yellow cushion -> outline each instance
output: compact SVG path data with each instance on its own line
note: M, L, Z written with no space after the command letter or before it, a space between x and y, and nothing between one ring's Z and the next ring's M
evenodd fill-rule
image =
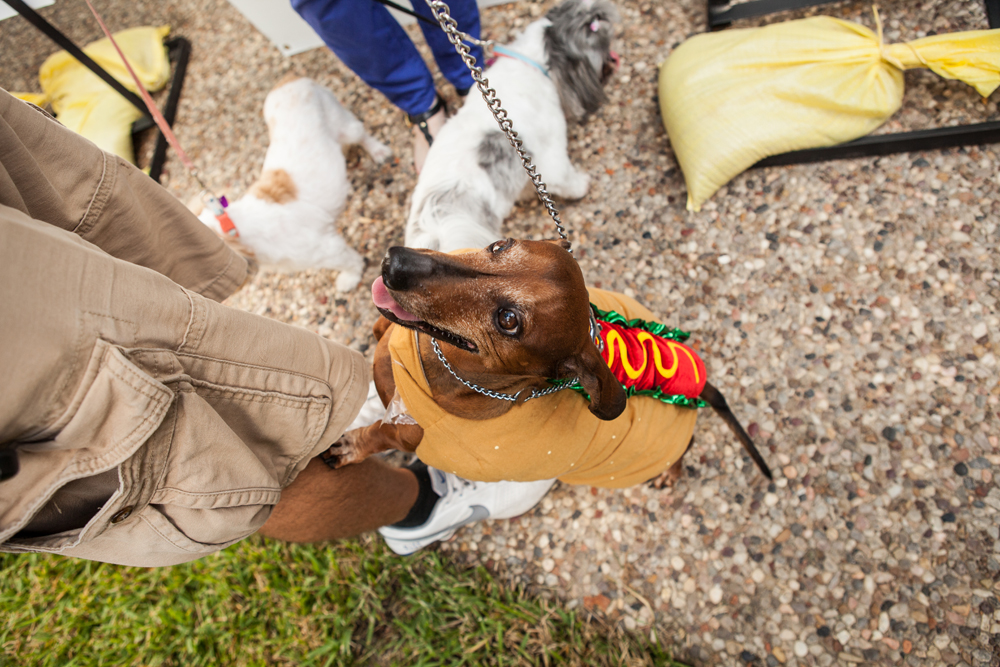
M880 35L857 23L821 16L762 27L703 34L686 41L661 65L659 81L660 108L668 136L688 186L688 209L696 211L720 187L764 157L795 150L828 146L856 139L875 130L900 108L904 86L902 69L925 67L944 77L965 81L987 97L1000 85L1000 30L973 31L932 36L901 44L884 45Z
M138 109L64 50L49 56L41 67L39 77L42 88L58 120L66 127L89 139L101 148L134 162L131 134L131 124L143 115ZM169 26L132 28L115 33L114 37L147 90L154 91L163 87L170 78L170 66L163 40L170 31ZM111 43L106 38L88 44L83 51L131 91L137 92L137 87Z

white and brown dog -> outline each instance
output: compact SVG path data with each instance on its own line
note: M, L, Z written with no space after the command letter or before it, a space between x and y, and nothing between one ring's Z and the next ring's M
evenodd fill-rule
M338 291L349 291L358 285L364 266L363 258L338 234L335 223L351 192L342 146L360 143L376 162L382 162L391 155L390 149L369 135L361 122L340 104L332 92L309 78L296 78L280 84L266 96L264 114L269 132L269 144L261 174L245 196L229 205L227 211L238 230L240 242L253 251L261 264L294 270L327 269L341 271L334 284ZM210 211L202 210L198 218L218 232L220 226Z
M609 0L567 0L527 27L509 46L494 48L498 58L486 73L533 161L552 194L569 199L578 199L587 194L590 178L571 164L567 151L567 118L580 121L597 110L606 99L602 86L617 64L617 55L609 48L618 13ZM482 99L475 90L461 110L448 121L434 140L414 191L405 236L406 246L446 251L483 246L503 236L499 227L529 182L518 157Z

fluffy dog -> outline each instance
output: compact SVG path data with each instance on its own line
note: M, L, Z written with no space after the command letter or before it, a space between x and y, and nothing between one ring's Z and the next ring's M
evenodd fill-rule
M681 458L690 445L697 414L693 399L704 399L726 422L765 475L772 476L754 444L730 410L723 396L707 381L705 368L695 352L682 344L683 333L654 324L651 312L624 295L586 288L580 268L565 248L569 244L507 239L489 245L485 250L451 254L397 247L389 249L371 293L382 316L374 328L378 342L373 369L378 396L390 408L382 421L346 433L324 456L332 466L345 465L391 447L417 453L426 464L478 481L560 479L564 482L616 488L654 480L662 486L681 474ZM575 378L584 396L570 389L555 390L566 378ZM639 385L647 378L655 379L658 390ZM630 390L622 388L623 368Z
M351 191L342 147L346 144L361 144L377 163L391 156L390 149L369 135L361 122L339 104L332 92L309 78L295 78L281 83L267 95L264 106L264 114L269 133L269 145L261 174L246 195L226 208L240 235L239 240L257 256L261 263L293 270L312 269L330 269L340 271L335 283L337 291L349 291L359 283L364 266L363 258L337 233L335 223ZM220 226L210 211L202 210L198 218L218 232Z
M494 87L550 192L566 199L579 199L587 193L590 178L571 164L567 151L567 118L579 120L596 111L606 100L602 87L618 60L610 47L614 23L618 21L617 11L608 0L567 0L527 27L506 50L487 71L490 84ZM501 236L500 225L529 181L517 156L476 90L460 111L448 121L434 140L414 191L405 236L405 245L444 251L483 246Z

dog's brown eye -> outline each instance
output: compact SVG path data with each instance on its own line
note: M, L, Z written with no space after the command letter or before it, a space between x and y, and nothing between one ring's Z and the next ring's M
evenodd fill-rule
M497 322L499 327L508 333L515 333L519 327L519 319L517 313L509 309L500 309L497 314Z
M487 247L488 251L494 254L501 251L505 250L508 246L510 240L508 239L494 242Z

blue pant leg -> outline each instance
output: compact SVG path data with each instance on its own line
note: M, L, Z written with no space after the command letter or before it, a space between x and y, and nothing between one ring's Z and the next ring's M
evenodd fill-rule
M290 0L293 7L343 62L370 86L380 91L395 105L405 112L412 115L423 113L432 107L436 99L433 77L407 34L384 6L372 0Z
M468 69L443 30L439 27L418 21L425 38L443 75L459 90L467 89L475 84ZM447 0L451 16L458 23L458 29L478 39L481 35L480 16L476 0ZM433 15L425 0L411 0L415 12L433 20ZM470 52L479 67L485 68L482 47L472 45Z

